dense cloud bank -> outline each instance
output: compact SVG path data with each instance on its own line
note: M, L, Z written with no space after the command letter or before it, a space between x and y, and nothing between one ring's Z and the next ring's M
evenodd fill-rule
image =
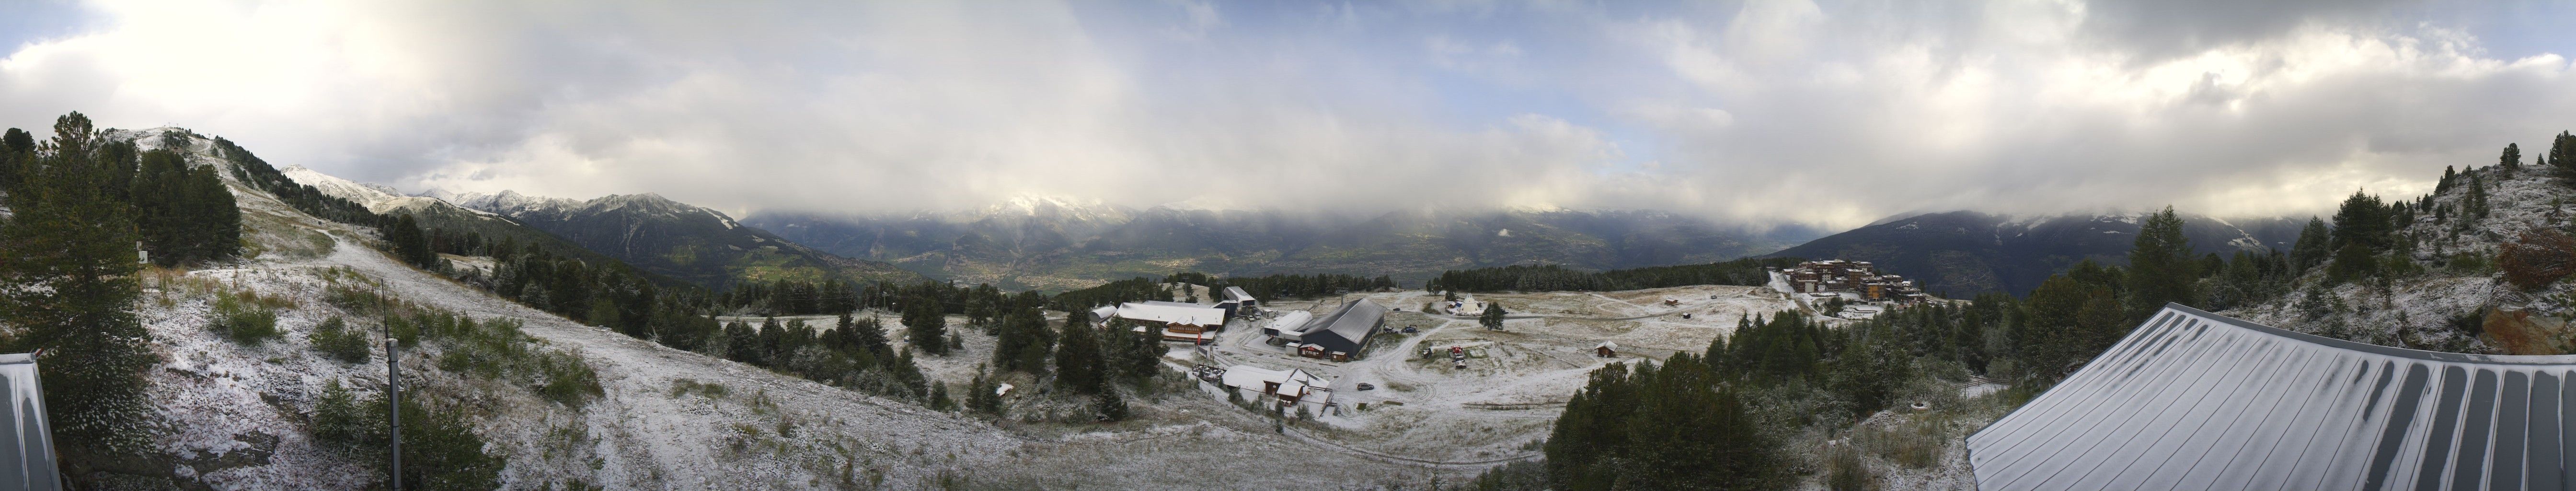
M2317 213L2357 186L2397 196L2426 192L2441 166L2492 163L2496 149L2575 127L2576 83L2563 56L2565 8L2459 2L1753 2L1714 4L1504 2L1324 3L572 2L102 2L0 6L63 25L0 24L0 40L18 41L0 66L0 124L32 128L74 109L121 128L175 124L234 139L271 160L399 186L578 197L647 191L740 213L764 210L851 212L973 208L1030 195L1090 198L1133 207L1188 201L1192 206L1347 211L1443 207L1656 208L1750 222L1853 226L1899 211L1969 208L2010 213L2174 206L2217 216Z

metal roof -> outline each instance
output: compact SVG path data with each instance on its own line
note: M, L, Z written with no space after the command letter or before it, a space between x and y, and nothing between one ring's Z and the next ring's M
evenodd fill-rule
M2506 356L2430 352L2364 344L2292 332L2172 304L2055 387L1968 438L1969 459L1982 491L2085 489L2298 489L2387 490L2565 489L2574 484L2568 463L2576 454L2576 391L2567 387L2576 374L2576 356Z
M1254 301L1255 299L1246 291L1238 286L1229 286L1223 292L1224 296L1229 300L1242 301Z
M6 408L0 408L0 415L12 429L7 436L12 441L0 443L0 489L19 489L49 491L60 490L60 482L46 417L37 365L31 353L0 354L0 401L6 401Z
M1309 343L1325 345L1327 349L1349 353L1357 353L1369 337L1374 334L1388 312L1386 308L1370 300L1363 298L1347 302L1334 311L1310 322L1301 329L1300 339Z
M1223 325L1226 319L1225 312L1218 308L1175 302L1149 301L1121 303L1117 312L1118 316L1133 320L1145 320L1176 324L1211 326Z

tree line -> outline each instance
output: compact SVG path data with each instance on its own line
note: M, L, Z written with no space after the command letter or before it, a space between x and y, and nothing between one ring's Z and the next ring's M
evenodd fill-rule
M1697 285L1729 285L1758 286L1768 282L1767 268L1781 268L1794 266L1803 260L1795 258L1747 258L1707 264L1662 266L1593 272L1570 269L1559 265L1517 265L1446 271L1425 284L1425 289L1435 291L1488 292L1515 291L1615 291Z

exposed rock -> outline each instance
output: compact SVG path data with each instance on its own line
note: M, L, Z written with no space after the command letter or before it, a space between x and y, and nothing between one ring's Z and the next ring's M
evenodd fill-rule
M2482 326L2489 344L2513 355L2552 355L2569 354L2576 338L2576 330L2569 329L2567 318L2537 314L2521 308L2500 307L2492 310L2486 315Z

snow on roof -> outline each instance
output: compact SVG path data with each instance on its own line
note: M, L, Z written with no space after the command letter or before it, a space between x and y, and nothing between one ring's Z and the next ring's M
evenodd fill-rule
M0 442L0 488L43 490L59 490L60 481L44 407L36 361L31 354L0 354L0 402L6 402L6 408L0 408L0 415L12 429L8 434L9 442Z
M1230 286L1225 289L1223 293L1228 300L1245 301L1254 301L1254 297L1240 287L1236 286Z
M2576 387L2568 387L2576 356L2513 356L2442 353L2371 345L2292 332L2172 304L2062 382L1966 439L1978 488L1996 491L2060 489L2274 489L2564 489L2569 484L2561 458L2568 453Z
M1222 377L1223 384L1232 387L1261 390L1264 383L1280 383L1278 393L1296 395L1310 389L1314 391L1330 391L1330 381L1302 369L1274 370L1247 365L1237 365L1226 369Z
M1116 316L1118 312L1118 306L1101 306L1090 311L1093 322L1105 322L1111 318Z
M1595 348L1606 348L1614 350L1620 349L1619 347L1614 341L1605 341L1595 346Z
M1273 320L1267 328L1283 333L1299 332L1305 324L1312 319L1313 313L1306 311L1291 311Z
M1222 309L1197 305L1171 302L1145 301L1120 304L1116 313L1118 317L1134 320L1156 321L1172 324L1201 325L1223 325L1226 316Z

